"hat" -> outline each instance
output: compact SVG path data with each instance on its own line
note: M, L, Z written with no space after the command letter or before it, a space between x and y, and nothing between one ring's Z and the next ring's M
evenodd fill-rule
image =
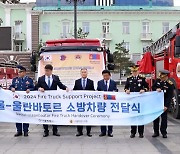
M139 65L134 65L130 67L131 71L133 72L137 72L139 68Z
M161 78L167 76L170 72L167 70L160 70L159 73L159 75Z
M16 66L19 70L20 71L26 71L26 68L20 65L19 65L17 66Z

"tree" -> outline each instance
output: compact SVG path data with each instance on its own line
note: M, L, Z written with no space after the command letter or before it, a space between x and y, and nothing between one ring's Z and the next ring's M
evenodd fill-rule
M20 0L0 0L1 2L11 4L16 4L20 3Z
M129 50L127 50L123 47L124 41L123 42L115 44L115 52L113 53L115 66L115 70L119 70L120 76L120 80L121 78L122 70L125 70L126 72L126 74L131 72L130 71L129 67L132 65L133 65L133 63L128 56L129 54Z
M82 28L79 28L77 32L77 38L83 38L81 39L87 38L87 37L89 33L90 32L83 32Z

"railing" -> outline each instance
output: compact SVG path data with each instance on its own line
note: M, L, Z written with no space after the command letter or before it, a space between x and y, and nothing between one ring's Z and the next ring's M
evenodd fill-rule
M102 33L101 35L100 33L100 38L107 40L112 40L112 34L110 33Z
M61 33L60 36L60 38L73 38L73 37L72 33Z
M24 41L25 39L25 34L21 32L22 33L17 32L19 33L15 33L14 36L14 40L19 41Z
M141 37L140 35L141 40L152 40L152 33L141 33Z

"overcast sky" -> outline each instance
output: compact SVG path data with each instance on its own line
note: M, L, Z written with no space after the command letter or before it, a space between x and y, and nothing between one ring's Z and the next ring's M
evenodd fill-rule
M174 0L175 7L176 6L180 6L180 0ZM35 2L37 0L21 0L21 2Z

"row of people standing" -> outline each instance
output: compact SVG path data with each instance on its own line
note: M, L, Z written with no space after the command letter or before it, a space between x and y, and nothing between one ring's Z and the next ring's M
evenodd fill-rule
M62 84L58 76L54 75L53 72L53 66L49 64L47 64L44 69L45 70L45 74L38 79L36 86L34 86L33 81L30 77L26 76L26 70L27 69L22 66L18 66L19 71L18 72L18 77L14 78L10 87L9 88L12 92L19 91L26 91L26 93L28 93L33 90L37 90L43 92L47 90L57 90L58 86L61 89L66 90L68 93L69 89L69 88ZM75 84L73 90L91 90L95 91L94 85L93 81L87 78L88 73L86 68L82 68L80 72L81 74L81 78L75 81ZM102 91L117 91L117 87L115 81L111 80L111 75L109 71L105 69L102 73L104 79L99 81L97 90ZM15 137L22 136L23 134L24 131L24 136L28 136L28 132L29 124L25 123L16 123L17 133L16 131ZM108 132L108 136L113 137L112 133L113 129L112 126L108 126L108 130L106 130L106 126L101 126L101 132L100 136L104 136L106 135L106 131ZM77 126L77 132L76 136L80 136L83 135L83 127L81 126ZM48 125L43 125L44 129L44 135L42 136L46 137L49 136L49 132ZM56 136L61 136L58 132L57 125L53 125L53 135ZM87 132L87 136L91 137L91 126L86 126Z
M23 66L19 66L18 77L13 79L12 84L9 88L12 92L19 91L25 91L28 93L33 90L38 90L42 92L46 90L57 90L57 87L64 90L69 91L69 88L62 84L58 76L53 74L53 65L47 64L44 69L46 74L39 78L35 87L31 78L26 76L26 70ZM168 78L168 71L162 71L160 76L159 83L158 79L153 86L153 90L159 91L163 90L165 94L165 98L168 96L165 106L165 112L163 113L161 127L161 132L164 138L168 137L167 136L166 127L167 129L167 109L169 105L170 98L172 98L172 94L168 92L172 91L173 85ZM128 95L132 92L138 92L142 93L147 92L149 88L145 78L139 75L137 66L133 66L131 69L132 75L128 77L125 85L125 91ZM75 81L75 84L73 90L90 90L94 91L95 90L94 86L94 82L88 78L88 71L86 68L82 68L80 72L81 74L81 78ZM102 72L103 79L98 82L97 91L118 91L117 89L116 82L111 79L111 74L107 69ZM24 131L24 136L28 136L28 132L29 124L16 123L17 132L14 137L21 136ZM101 126L101 132L99 136L102 137L108 135L109 137L113 137L113 126ZM139 137L143 139L144 130L144 126L131 126L131 133L130 138L134 138L138 127ZM159 125L159 121L157 118L154 122L154 133L153 137L159 136L159 130L157 130ZM76 136L83 136L83 126L77 126L77 132ZM53 125L53 136L61 136L58 132L57 125ZM43 125L44 129L44 137L49 136L49 132L48 125ZM87 136L92 137L91 130L91 126L86 126ZM161 75L165 78L161 80ZM161 84L165 82L167 84Z
M153 83L152 88L153 91L164 92L164 111L162 115L161 116L161 126L159 130L159 127L160 117L159 117L153 121L153 125L154 133L152 136L153 137L158 137L160 133L158 132L160 131L162 135L163 138L167 138L167 112L170 105L173 94L174 86L172 81L170 79L169 81L168 74L171 73L167 70L162 70L160 71L159 72L159 78ZM132 92L140 92L140 94L141 94L148 91L149 89L148 83L146 81L145 77L139 75L139 69L137 65L133 66L131 69L132 76L128 77L125 85L125 89L124 89L127 94L129 94ZM137 128L138 129L139 137L142 138L144 137L144 125L140 126L131 126L131 133L130 138L134 138L137 132Z

